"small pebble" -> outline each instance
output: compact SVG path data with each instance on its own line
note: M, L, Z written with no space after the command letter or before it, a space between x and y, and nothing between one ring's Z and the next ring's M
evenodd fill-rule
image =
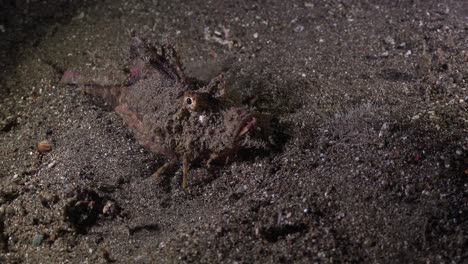
M459 84L461 84L463 80L463 74L461 72L458 72L454 73L452 77L453 77L454 81Z
M37 146L37 149L39 153L44 154L51 151L52 150L52 146L48 141L44 140L44 141L39 142Z
M379 135L379 137L383 137L389 129L389 125L386 121L381 127L379 133L378 137Z
M49 169L53 168L56 164L56 162L55 161L51 162L51 163L47 165L47 169Z
M44 237L44 235L42 234L36 234L33 239L33 243L32 241L33 246L40 246L42 244Z
M395 45L395 41L391 36L387 36L384 40L385 44L392 45L392 46Z
M297 25L294 27L294 31L298 33L302 32L304 30L304 26L302 25Z
M107 201L107 202L103 208L102 210L103 214L109 216L113 216L117 214L118 213L118 209L115 203L111 201Z

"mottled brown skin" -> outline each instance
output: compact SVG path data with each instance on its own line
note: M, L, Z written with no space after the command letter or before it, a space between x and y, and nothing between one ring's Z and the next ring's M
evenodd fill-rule
M95 78L86 77L82 74L72 71L66 71L62 78L61 83L76 84L82 86L85 92L101 97L113 107L116 112L133 131L138 142L155 153L162 154L170 160L155 173L158 176L179 161L183 161L184 169L183 188L187 186L188 165L196 162L204 164L209 168L213 163L221 163L229 161L239 150L245 141L251 139L247 135L254 131L262 129L259 125L259 115L245 107L232 105L226 94L225 83L222 75L215 78L208 85L201 87L195 86L196 81L190 80L183 73L179 58L172 48L164 46L159 48L137 38L133 38L130 51L131 57L131 70L129 76L122 78L119 74L99 76Z

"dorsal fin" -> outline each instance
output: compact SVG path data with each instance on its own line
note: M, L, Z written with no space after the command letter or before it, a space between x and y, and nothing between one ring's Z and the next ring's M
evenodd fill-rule
M130 53L130 59L135 62L133 66L138 68L142 62L147 63L152 67L169 77L169 78L181 83L187 84L187 78L184 73L182 64L180 58L175 50L172 46L155 43L154 44L136 37L133 37L131 42Z

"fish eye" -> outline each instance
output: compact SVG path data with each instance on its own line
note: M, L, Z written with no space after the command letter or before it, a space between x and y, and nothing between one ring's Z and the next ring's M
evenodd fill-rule
M198 94L193 92L186 92L184 95L183 103L183 107L191 111L200 111L200 106L201 106L200 102L200 98Z

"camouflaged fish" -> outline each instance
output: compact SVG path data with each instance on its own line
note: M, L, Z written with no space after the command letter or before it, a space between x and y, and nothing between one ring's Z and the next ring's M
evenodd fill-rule
M266 131L269 123L266 117L252 111L247 107L236 105L229 100L226 91L226 86L222 73L203 86L200 81L189 78L185 75L179 58L173 48L168 46L155 45L134 36L130 49L130 70L127 76L120 74L95 76L94 79L75 71L67 70L62 77L61 83L79 85L87 93L103 98L115 111L131 129L139 143L154 153L161 154L168 158L168 162L161 167L154 173L157 178L168 169L182 161L183 167L183 188L187 188L187 177L189 165L195 163L203 164L209 168L214 164L227 163L261 130Z

